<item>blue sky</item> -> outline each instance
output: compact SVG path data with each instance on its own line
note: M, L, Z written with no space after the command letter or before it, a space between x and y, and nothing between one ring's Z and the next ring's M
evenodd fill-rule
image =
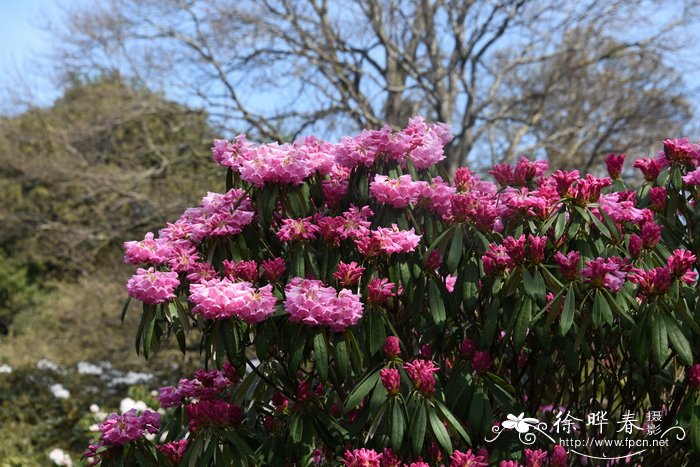
M66 2L59 3L55 0L0 0L0 62L3 70L16 64L20 64L28 58L33 51L38 52L47 50L49 41L40 28L45 21L57 18L60 11L58 5Z

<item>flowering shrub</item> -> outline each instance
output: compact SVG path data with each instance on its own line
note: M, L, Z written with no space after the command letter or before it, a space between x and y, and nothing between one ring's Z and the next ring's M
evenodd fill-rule
M498 184L483 180L466 168L457 169L453 183L439 166L449 134L446 127L414 118L404 130L366 130L335 145L310 137L291 144L251 144L243 137L213 143L213 159L227 169L226 194L211 193L158 233L125 245L125 261L143 266L127 284L129 294L144 303L135 349L148 357L173 334L184 354L193 328L201 330L200 348L207 369L160 391L161 406L168 409L154 445L144 437L159 426L155 419L125 415L105 421L100 445L88 452L104 464L129 461L195 465L419 465L568 465L574 455L557 444L533 450L506 436L490 441L494 423L527 432L527 415L549 423L562 414L581 414L605 410L611 418L657 410L663 413L662 429L678 424L690 432L688 437L671 439L669 448L644 451L644 460L697 459L700 437L698 342L700 310L697 291L700 149L686 140L668 140L658 158L635 161L647 181L634 191L620 177L625 156L612 154L606 161L610 177L559 171L547 175L547 163L523 158L514 165L500 164L489 171ZM593 429L581 422L576 437L586 438ZM591 455L601 454L599 446L578 449ZM598 427L614 438L616 426Z

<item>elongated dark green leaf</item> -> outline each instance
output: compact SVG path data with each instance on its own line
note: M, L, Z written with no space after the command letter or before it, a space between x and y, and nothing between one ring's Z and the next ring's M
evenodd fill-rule
M151 305L145 313L147 313L146 322L144 327L143 344L143 348L144 356L147 360L151 353L153 346L153 340L155 332L157 317L157 310L155 305Z
M463 244L463 238L462 227L458 226L452 238L449 253L447 259L447 266L450 273L454 273L457 268L462 254Z
M532 301L528 299L524 298L521 303L521 306L518 313L513 330L513 343L517 351L521 349L526 339L528 328L530 326L532 319Z
M663 314L662 316L665 322L667 333L671 344L676 351L683 362L689 365L693 365L693 357L690 343L682 331L673 317L669 315Z
M413 452L416 456L421 454L425 438L427 419L426 408L422 399L418 404L412 417L410 425L412 446Z
M562 336L568 332L570 328L573 323L575 312L575 292L573 287L569 287L565 298L560 320L560 331Z
M391 446L396 451L400 451L405 430L405 417L401 399L395 398L392 403L391 420Z
M557 217L556 223L554 229L554 236L556 241L559 241L565 230L567 221L565 212L561 212Z
M666 322L660 314L656 314L653 318L652 327L652 355L655 363L661 366L668 354L668 336Z
M437 413L433 410L428 409L430 425L435 438L442 448L446 450L450 455L452 452L452 444L448 433L442 422L438 417Z
M430 306L431 314L434 322L438 325L442 325L446 318L446 314L442 296L440 289L436 282L433 280L430 281L428 297Z
M608 214L604 209L598 209L609 231L612 235L613 238L618 244L621 240L621 235L618 229L617 224Z
M370 330L370 351L371 355L376 354L383 346L386 340L386 332L383 318L379 313L371 312L368 314Z
M356 407L378 383L380 379L379 371L377 371L370 374L359 383L348 396L345 403L344 409L346 413Z
M325 383L328 377L328 354L325 337L322 331L319 331L314 338L314 350L315 366L320 380Z
M435 400L434 402L441 414L451 427L469 444L471 443L471 439L461 424L454 415L441 401Z
M346 344L344 340L338 340L335 344L334 348L335 358L335 369L337 373L338 377L341 382L345 381L347 378L349 361L348 360L348 353Z
M693 402L693 400L689 401L691 405L690 440L692 446L696 452L700 452L700 395L696 395Z
M595 215L591 215L590 217L593 222L602 235L610 240L614 239L613 238L606 225L598 219Z
M599 290L596 290L595 294L594 294L592 310L593 323L596 327L600 326L604 322L612 325L613 317L612 312L609 305L607 301Z
M121 313L121 321L123 325L125 317L126 314L131 301L131 296L128 296L123 305Z

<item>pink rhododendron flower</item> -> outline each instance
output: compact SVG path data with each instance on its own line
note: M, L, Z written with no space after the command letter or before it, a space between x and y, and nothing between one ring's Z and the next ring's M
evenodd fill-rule
M646 298L656 295L661 295L667 292L671 284L671 275L670 270L666 267L660 267L645 271L640 269L635 270L629 277L631 282L636 283L640 286L640 294Z
M258 278L258 264L254 261L240 261L236 262L234 261L224 260L222 263L229 279L233 281L237 280L254 283Z
M687 165L697 165L700 161L700 145L691 143L687 138L681 138L679 139L668 139L663 141L665 158L669 161Z
M450 457L451 462L449 467L487 467L488 463L487 459L480 455L475 455L470 448L466 453L456 450L453 453Z
M695 364L690 368L689 373L689 383L692 388L696 390L700 389L700 364Z
M492 360L490 354L486 351L480 351L475 353L472 362L472 367L477 374L484 374L490 369L492 364Z
M600 208L614 221L619 224L628 221L635 223L641 222L644 218L643 211L635 207L634 199L626 199L623 192L604 194L599 197ZM597 215L598 219L602 220L602 217L596 208L593 212Z
M433 362L428 360L417 359L410 362L405 363L403 367L406 371L413 382L415 387L422 393L426 395L434 395L436 382L434 374L440 370Z
M276 234L279 239L284 242L307 240L313 240L319 232L319 227L316 225L311 223L311 217L304 217L306 218L292 219L282 219L282 225L279 229Z
M498 467L522 467L522 464L521 464L514 460L502 460L498 465Z
M415 167L420 170L429 168L445 158L444 151L444 145L452 139L448 126L442 123L432 124L427 124L422 117L418 116L409 119L408 125L401 133L407 136L410 142L410 148L406 157L412 161Z
M420 195L427 186L426 182L421 181L413 182L411 175L403 175L396 179L391 179L384 175L376 174L374 179L370 184L370 193L379 204L387 204L396 208L403 208L408 206L417 204Z
M557 443L553 448L550 457L550 467L568 467L567 453L564 447Z
M613 180L617 180L620 177L625 158L625 154L621 154L617 155L613 154L609 154L604 160L609 175Z
M509 164L505 163L501 163L493 166L491 170L487 172L492 175L498 184L502 187L506 187L512 185L514 180L513 167Z
M555 181L556 191L561 198L571 196L572 191L571 190L572 186L580 177L579 170L568 171L564 171L558 170L553 173L551 177Z
M548 170L548 163L544 160L539 160L531 161L524 157L521 157L514 169L513 173L512 184L516 186L526 186L533 180L543 175Z
M459 351L462 356L466 358L471 358L474 354L476 347L475 343L470 339L466 338L461 342L459 347Z
M223 166L230 167L237 171L240 167L239 162L243 154L250 150L252 144L248 143L244 134L240 134L231 142L224 140L214 140L214 146L211 148L213 160Z
M646 222L642 224L641 233L642 244L644 248L653 248L661 240L661 236L662 226L657 224L653 222Z
M263 260L262 265L263 270L268 280L274 282L278 280L286 271L286 267L285 262L283 258L277 258L273 259L267 259Z
M303 279L296 277L285 288L286 299L284 303L284 307L290 315L290 321L302 323L311 326L327 326L334 332L342 331L358 322L363 312L363 306L358 295L354 294L349 289L343 289L338 293L331 287L324 286L321 281L309 279Z
M581 271L581 276L585 278L585 282L590 283L593 287L600 288L606 288L613 292L619 292L625 278L625 274L620 267L620 263L611 258L606 259L599 257L595 259L587 261L584 268Z
M547 237L539 237L528 234L528 243L527 241L528 257L529 261L535 264L541 263L544 259L544 253L547 240Z
M446 290L450 293L452 293L456 284L457 278L457 276L453 275L447 275L445 278L445 284Z
M655 211L659 211L662 210L666 203L667 193L665 187L652 187L649 192L650 208Z
M351 287L357 285L365 269L364 267L360 266L355 262L345 263L340 261L338 265L338 270L332 276L337 279L342 286L347 287Z
M581 204L587 204L593 202L597 202L601 194L602 189L613 184L612 180L608 177L602 178L597 178L590 174L586 174L586 178L580 178L573 188L573 192L572 194L574 199Z
M385 303L388 298L395 296L394 290L394 284L390 282L385 278L372 278L369 283L367 288L368 292L368 302L375 304Z
M270 316L274 311L276 300L272 293L272 285L267 285L257 289L248 282L233 282L225 277L224 279L214 279L190 285L190 295L189 300L196 305L192 310L194 314L199 314L208 319L220 319L237 317L251 324L259 322Z
M635 160L634 167L640 169L642 172L646 181L649 182L654 182L658 177L661 171L665 165L665 159L661 159L657 158L653 159L647 158L642 158Z
M524 451L525 459L525 467L543 467L547 459L547 452L540 449L532 450L526 448Z
M384 352L387 358L394 358L400 355L401 353L399 339L395 336L388 336L385 341Z
M439 176L432 179L432 181L428 184L424 185L420 194L420 199L426 199L430 211L443 219L448 219L451 215L452 197L457 190L446 182Z
M371 223L368 219L373 215L373 211L367 205L360 208L352 206L345 212L343 212L341 218L338 219L338 224L335 229L340 238L345 239L364 237L370 233L370 228Z
M676 278L682 278L686 276L690 273L692 278L697 278L697 273L691 270L695 264L696 258L690 251L683 249L676 249L668 259L667 257L667 265L672 275Z
M244 416L242 408L236 404L231 404L222 400L203 400L191 403L186 406L186 413L189 420L188 427L191 432L196 432L202 428L209 426L224 427L240 425Z
M158 445L156 447L159 451L163 453L172 463L176 465L180 463L183 459L186 452L189 439L183 439L178 441L173 441L169 443Z
M180 285L177 272L167 272L155 271L153 267L146 270L139 268L136 273L127 283L127 289L130 296L148 304L159 304L175 298L174 290Z
M682 177L682 179L685 184L689 186L700 185L700 168L699 168L695 170Z
M136 409L132 409L121 415L112 414L103 422L99 426L101 433L100 443L104 445L122 445L141 438L146 433L157 433L160 428L160 414L146 409L141 415L138 415Z
M397 395L400 391L400 378L399 371L394 368L387 368L380 370L380 378L382 383L390 395Z
M629 240L628 249L632 258L638 258L641 254L643 248L643 244L642 239L639 235L635 234L631 234Z
M373 450L362 448L363 449L346 450L342 461L346 467L381 467L382 454L380 454Z
M485 275L493 275L498 272L510 269L514 264L504 245L490 244L487 251L482 255L482 259Z
M125 252L124 259L125 263L134 265L146 263L162 264L168 260L171 243L163 239L154 239L154 233L148 232L145 236L144 240L140 241L131 241L123 243Z
M364 255L369 256L381 252L388 254L401 253L407 253L415 250L422 236L414 234L414 227L407 231L400 230L396 224L392 224L391 228L378 227L377 230L371 232L371 237L366 237L354 240L359 249Z
M442 258L440 252L437 250L431 250L426 259L426 268L429 270L434 271L439 268L442 264Z
M579 263L581 257L579 251L571 251L565 255L561 252L557 252L554 257L556 263L557 263L560 274L569 281L572 281L578 278Z

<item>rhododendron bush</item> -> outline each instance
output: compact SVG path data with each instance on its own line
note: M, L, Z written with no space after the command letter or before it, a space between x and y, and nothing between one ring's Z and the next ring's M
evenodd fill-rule
M161 388L159 399L165 415L153 412L117 414L103 423L101 439L86 453L91 460L108 464L126 462L196 465L454 465L569 465L579 455L557 444L524 445L516 436L493 437L492 427L520 427L533 418L551 425L562 413L578 417L603 410L616 421L630 410L639 426L646 411L662 412L661 428L684 427L687 437L670 436L669 445L639 454L632 460L689 461L700 446L699 294L697 290L700 148L685 140L667 140L659 157L634 161L647 182L634 191L620 177L625 156L613 154L606 159L609 175L602 178L576 171L549 173L546 162L523 159L513 165L499 164L490 171L495 184L462 167L451 181L440 165L449 135L448 127L414 118L404 130L368 130L334 144L310 137L288 144L252 144L242 135L231 141L214 141L213 159L227 169L225 193L211 193L158 233L125 244L125 261L140 267L126 285L130 296L143 303L142 321L136 333L136 350L149 358L164 339L174 338L183 352L198 343L205 367L176 386ZM584 439L593 432L613 439L620 425L578 426L575 436ZM576 451L593 456L604 451L589 445ZM640 430L626 438L644 438Z

